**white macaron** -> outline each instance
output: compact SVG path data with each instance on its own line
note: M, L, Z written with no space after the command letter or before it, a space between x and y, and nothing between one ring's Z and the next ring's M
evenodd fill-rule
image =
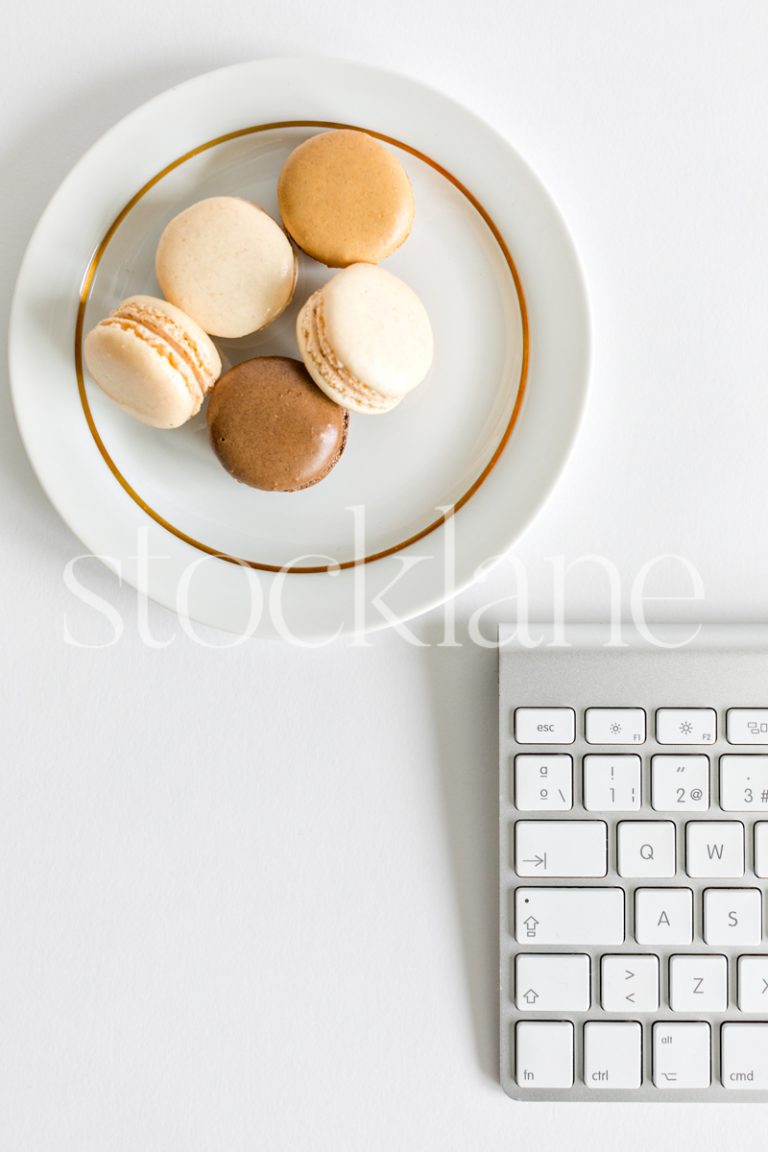
M426 309L414 291L395 275L374 264L354 264L338 273L306 301L297 318L297 339L302 358L315 383L332 399L343 407L359 413L380 414L389 411L424 380L432 363L434 347L432 330Z

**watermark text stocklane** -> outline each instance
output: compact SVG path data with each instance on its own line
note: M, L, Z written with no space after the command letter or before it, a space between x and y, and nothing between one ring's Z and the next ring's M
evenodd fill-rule
M278 572L266 573L232 563L226 584L237 605L237 625L227 639L214 642L193 621L200 601L223 594L217 571L223 562L212 555L195 556L180 570L172 568L171 556L151 551L148 529L138 528L135 553L123 563L116 557L85 555L73 557L64 568L63 583L78 607L63 612L63 641L74 647L96 649L118 645L129 627L135 628L142 643L153 650L168 647L176 637L158 637L152 632L148 590L161 585L186 637L203 647L232 648L266 632L296 647L315 648L328 645L344 632L348 646L363 647L371 643L365 633L385 626L416 647L428 643L404 618L402 606L412 601L413 586L425 564L435 564L434 551L413 549L387 559L386 568L378 561L344 570L333 556L307 555L293 557ZM693 624L687 635L672 642L648 618L673 605L681 615L706 599L702 576L691 560L678 554L651 556L628 578L609 557L593 553L569 558L553 554L537 564L535 597L530 570L516 554L491 557L459 581L454 521L448 518L441 532L439 608L439 635L429 641L431 646L458 647L468 642L488 649L498 646L496 624L502 619L515 625L514 643L534 649L545 641L535 621L548 620L547 646L567 646L567 604L575 585L588 583L591 618L598 617L606 630L606 646L621 647L627 622L650 644L674 648L693 641L699 629ZM309 624L317 581L337 581L343 574L345 619L333 632L318 638ZM101 559L123 580L139 589L130 618L90 584L88 560ZM504 594L479 606L458 628L456 595L461 586L484 577L499 564L493 586ZM355 555L364 555L364 518L358 508L349 510L355 515ZM84 613L99 624L99 640L91 640L83 627ZM293 574L290 569L310 565L328 566L322 575ZM542 605L542 584L547 589Z

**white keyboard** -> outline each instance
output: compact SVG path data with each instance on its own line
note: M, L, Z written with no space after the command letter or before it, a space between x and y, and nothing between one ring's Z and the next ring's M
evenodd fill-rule
M500 630L500 683L501 1083L509 1095L520 1100L768 1101L768 901L764 892L768 869L768 630L711 629L693 644L677 649L654 647L625 632L626 648L605 647L606 632L580 626L567 631L568 646L523 647L511 640L512 629Z

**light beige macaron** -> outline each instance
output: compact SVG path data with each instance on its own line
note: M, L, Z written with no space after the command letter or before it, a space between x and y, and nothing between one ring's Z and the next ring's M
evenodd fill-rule
M199 411L205 396L221 373L221 361L215 345L198 324L178 308L163 299L140 295L128 298L86 335L84 343L84 358L90 374L102 390L119 406L139 421L158 428L177 428Z
M391 410L426 377L433 359L433 336L428 314L420 299L408 285L387 270L371 264L354 264L338 273L306 301L297 318L297 339L302 358L315 383L332 399L343 407L359 413L380 414Z
M192 317L205 331L214 336L236 338L262 329L279 315L291 302L297 277L297 261L293 247L280 226L255 203L237 197L217 196L198 201L173 218L162 233L156 253L156 276L165 297Z

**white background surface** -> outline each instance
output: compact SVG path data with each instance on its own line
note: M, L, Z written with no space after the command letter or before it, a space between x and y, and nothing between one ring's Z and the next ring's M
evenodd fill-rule
M120 640L102 649L72 645L108 643L112 628L63 588L62 569L81 550L41 494L16 436L5 383L2 392L2 756L0 760L0 1146L19 1152L290 1149L580 1150L619 1141L625 1149L714 1149L764 1138L765 1107L535 1106L510 1103L496 1085L496 745L495 654L472 644L440 649L441 614L420 623L421 649L392 634L312 652L256 642L220 652L191 641L166 611L150 609L149 624L162 649L139 639L136 595L91 561L82 576L125 620ZM445 90L498 127L539 173L561 207L581 253L591 299L594 340L592 391L582 435L558 491L515 551L528 577L533 615L550 616L553 562L599 552L617 565L626 606L633 577L656 554L682 553L702 574L703 604L655 604L656 616L759 620L768 609L764 428L768 419L768 82L765 69L768 11L763 3L593 2L350 5L220 0L214 6L80 0L76 7L48 2L13 7L0 42L2 179L0 288L6 316L16 269L37 216L72 163L118 116L173 83L222 64L267 55L315 52L342 55L404 70ZM521 590L511 565L504 564L457 602L459 639L472 612ZM583 571L571 579L567 602L571 618L599 619L608 611L607 587ZM690 584L668 563L655 573L657 595L687 594ZM488 620L513 616L512 601L489 610ZM229 639L201 632L207 646Z

